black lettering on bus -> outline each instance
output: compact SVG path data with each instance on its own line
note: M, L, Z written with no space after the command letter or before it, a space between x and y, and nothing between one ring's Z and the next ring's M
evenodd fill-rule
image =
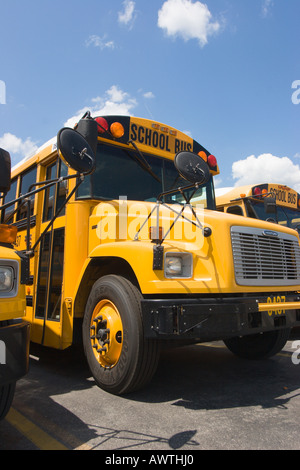
M131 129L131 134L130 139L134 141L138 140L137 139L137 135L136 133L137 129L137 125L136 124L132 124Z
M147 129L146 127L145 132L145 145L151 146L151 136L152 132L151 129Z
M153 147L157 148L158 146L158 134L155 130L153 133L152 143Z
M165 146L165 135L163 134L161 134L159 138L159 148L162 150L164 150Z
M144 134L145 130L141 125L138 130L138 142L142 144L144 143Z
M171 151L169 147L169 136L167 136L166 139L166 146L165 150L169 152Z
M288 193L288 203L295 205L296 203L296 195L292 193Z
M179 139L175 139L175 153L178 153L180 151L192 151L192 144L185 141L180 141Z

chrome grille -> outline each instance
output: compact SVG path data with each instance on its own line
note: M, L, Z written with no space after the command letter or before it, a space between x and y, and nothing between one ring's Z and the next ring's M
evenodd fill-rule
M263 286L280 285L296 285L300 284L300 250L298 237L284 233L248 227L231 227L231 235L235 276L237 284L244 285L259 285Z

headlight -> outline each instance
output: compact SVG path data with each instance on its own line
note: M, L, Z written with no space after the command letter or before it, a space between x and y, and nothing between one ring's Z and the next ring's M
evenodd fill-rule
M18 262L14 260L6 260L0 259L0 297L13 297L17 294L18 290L17 277L18 279L19 266Z
M165 258L164 269L165 277L170 278L192 278L193 269L192 256L190 253L174 253L168 252L165 254Z
M0 292L9 292L12 290L14 281L14 273L13 268L9 267L0 266Z

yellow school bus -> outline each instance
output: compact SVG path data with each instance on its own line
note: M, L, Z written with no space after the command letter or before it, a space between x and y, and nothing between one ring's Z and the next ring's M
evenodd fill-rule
M78 178L66 180L31 198L30 228L21 207L15 206L14 225L18 227L17 248L24 249L29 236L31 253L30 274L32 282L26 286L26 319L31 323L31 341L53 348L64 349L81 340L89 366L97 385L110 393L121 394L138 389L149 381L156 370L161 345L167 342L186 343L222 339L231 351L243 357L260 358L275 354L281 350L288 338L290 329L299 321L300 248L298 235L288 227L278 226L273 231L267 222L216 212L213 176L219 173L217 159L195 140L173 127L151 120L127 116L104 116L92 118L84 116L75 129L79 132L80 124L88 118L97 124L94 171L76 188ZM75 173L58 156L63 152L58 141L46 146L34 156L21 164L12 173L12 192L7 198L14 198L34 184ZM37 246L40 235L48 225L51 220L53 225ZM68 202L53 221L53 215L69 197Z
M4 419L9 410L14 397L15 388L17 380L26 374L28 370L29 346L29 323L24 321L25 313L25 288L24 277L22 271L22 256L14 249L13 244L15 243L17 230L16 227L1 223L2 221L2 212L0 206L0 420ZM3 149L0 149L0 167L1 171L0 180L0 200L3 200L10 187L10 154Z
M9 153L3 149L0 149L0 199L2 203L0 207L0 420L4 419L8 412L13 400L17 381L27 373L29 363L30 323L24 320L26 312L26 300L25 285L32 285L32 280L30 274L30 259L33 254L31 248L30 234L32 202L34 195L41 191L48 190L64 183L68 176L37 184L38 188L24 194L24 183L26 187L26 176L24 176L22 193L19 190L20 196L16 198L16 180L11 185L11 162ZM85 175L92 171L94 158L93 151L86 140L79 133L66 129L59 133L66 162L71 165L77 172L73 177L79 179L78 187L83 180ZM24 251L19 249L20 236L18 234L18 225L23 231L24 223L27 227L26 242ZM18 214L16 218L22 217L22 222L11 223L16 210ZM37 242L43 239L51 225L50 223ZM60 206L53 219L57 216L63 206Z
M248 185L240 187L228 188L222 188L216 189L216 197L217 209L224 212L264 220L282 225L288 227L296 229L300 228L300 194L286 185L265 183L266 184Z

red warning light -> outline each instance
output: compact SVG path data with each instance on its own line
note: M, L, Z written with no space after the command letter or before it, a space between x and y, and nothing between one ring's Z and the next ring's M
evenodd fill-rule
M100 133L102 134L109 130L108 129L109 127L107 122L104 118L100 117L95 118L96 123L97 121L98 127L98 133Z
M260 188L259 187L255 187L253 191L254 195L256 196L260 196L262 193Z
M213 168L217 166L217 160L215 156L213 155L209 155L207 160L208 162L208 166L209 164L210 168Z

